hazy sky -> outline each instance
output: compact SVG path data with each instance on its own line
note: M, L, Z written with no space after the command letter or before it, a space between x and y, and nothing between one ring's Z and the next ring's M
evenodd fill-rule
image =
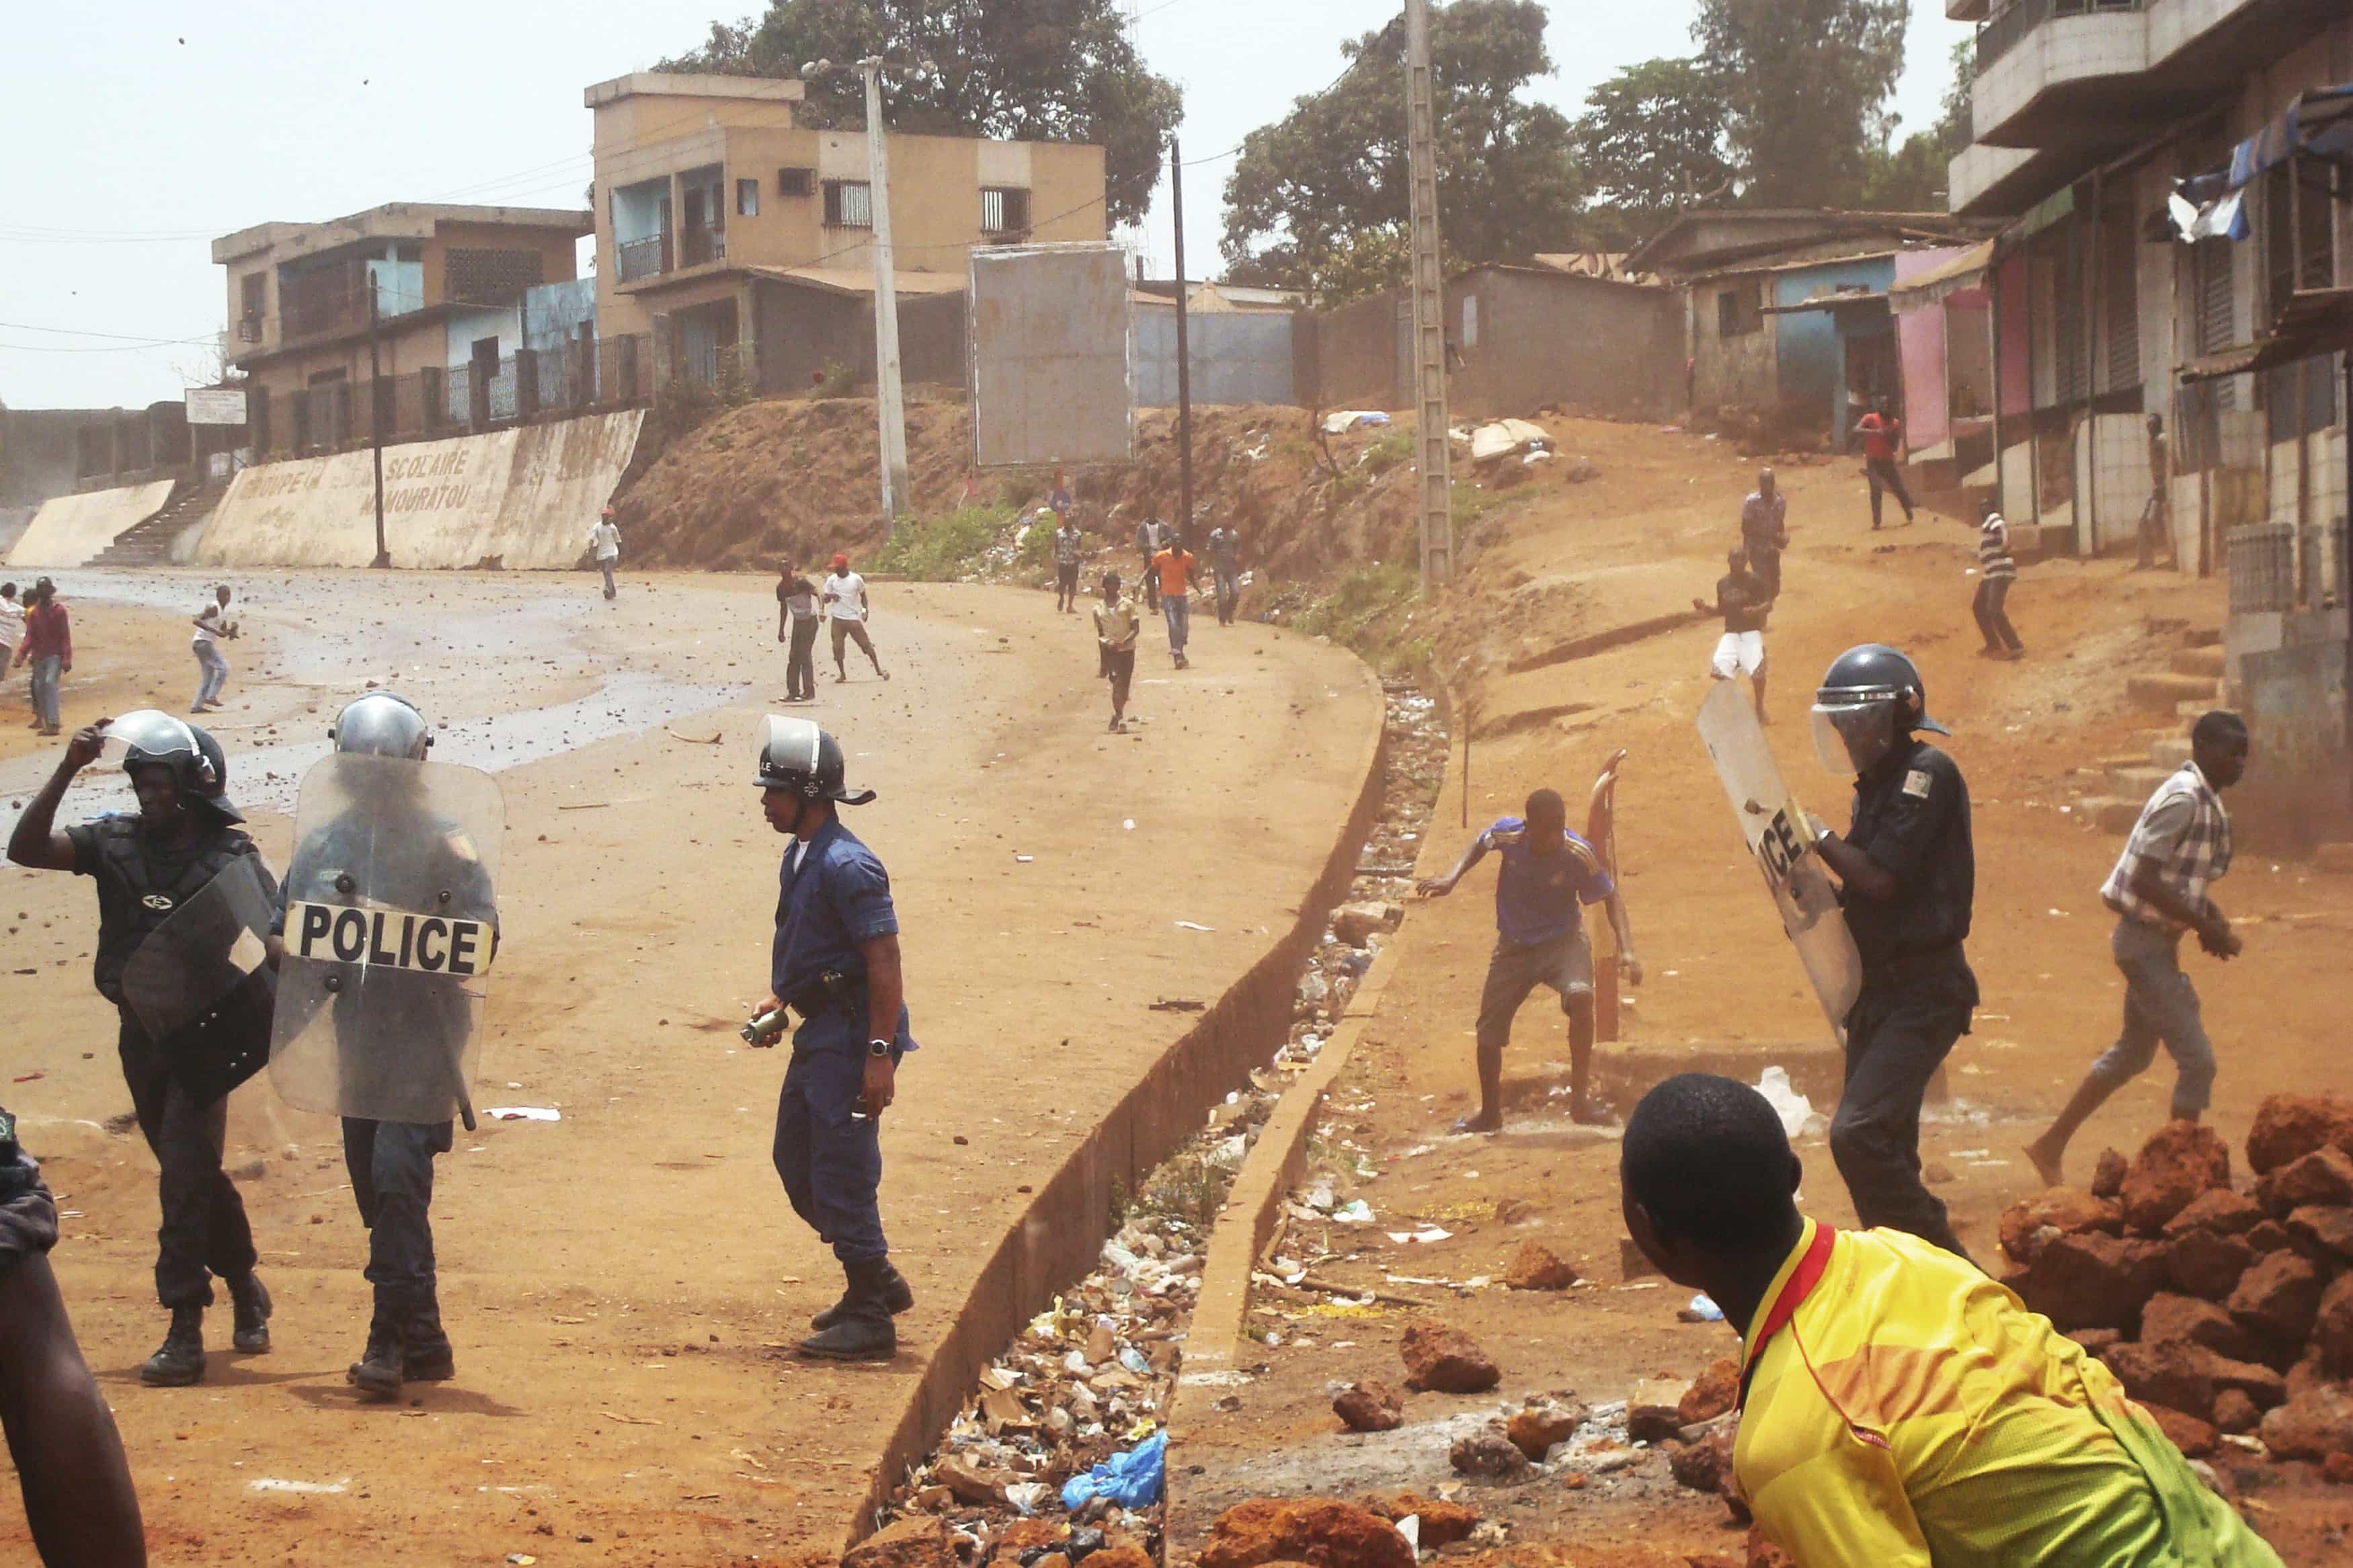
M257 221L322 221L394 200L580 205L591 172L582 89L697 43L712 16L753 10L753 0L575 0L564 6L504 0L412 0L390 11L332 0L94 0L8 6L0 122L8 214L0 220L0 401L16 407L136 405L176 395L188 376L201 376L225 314L224 283L206 242ZM1186 89L1187 163L1222 153L1342 68L1338 45L1394 16L1398 0L1140 0L1136 37L1148 62ZM1573 113L1589 89L1625 63L1688 50L1694 0L1553 0L1549 44L1559 70L1539 94ZM1908 69L1897 105L1910 129L1933 121L1947 78L1947 51L1968 28L1945 20L1935 0L1915 0ZM1187 261L1195 277L1215 270L1224 160L1187 169ZM1165 200L1145 231L1154 272L1166 274L1174 253Z

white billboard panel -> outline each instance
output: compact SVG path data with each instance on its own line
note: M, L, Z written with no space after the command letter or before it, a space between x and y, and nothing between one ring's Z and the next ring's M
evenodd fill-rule
M969 254L972 397L976 463L981 467L1130 462L1134 457L1132 331L1125 255L1117 247L1098 242L976 248Z
M186 422L192 425L240 426L247 422L246 392L241 388L187 388L184 394Z

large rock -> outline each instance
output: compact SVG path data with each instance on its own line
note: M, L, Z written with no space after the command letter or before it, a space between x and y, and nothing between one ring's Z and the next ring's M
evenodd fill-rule
M2067 1336L2087 1353L2096 1358L2112 1346L2124 1342L2126 1337L2121 1331L2111 1328L2082 1328L2070 1331Z
M2336 1279L2324 1291L2310 1343L2329 1373L2337 1377L2353 1378L2353 1271Z
M2216 1427L2205 1420L2162 1405L2147 1405L2147 1412L2168 1438L2186 1458L2201 1458L2213 1455L2219 1441Z
M1637 1441L1660 1442L1677 1434L1684 1423L1681 1415L1681 1402L1690 1391L1691 1384L1679 1379L1642 1379L1630 1391L1627 1402L1627 1422L1630 1437Z
M2136 1325L2142 1307L2164 1280L2166 1244L2108 1236L2101 1232L2086 1232L2052 1238L2025 1268L2005 1278L2003 1282L2018 1292L2030 1309L2046 1315L2061 1331L2097 1327L2129 1330Z
M1457 1472L1477 1479L1497 1481L1515 1480L1525 1477L1530 1469L1529 1457L1513 1439L1501 1422L1491 1422L1455 1441L1450 1448L1449 1462Z
M2315 1265L2292 1251L2269 1254L2252 1265L2224 1304L2240 1324L2279 1347L2302 1345L2313 1330L2322 1294L2322 1279Z
M1415 1552L1391 1522L1360 1508L1330 1497L1253 1500L1228 1510L1213 1523L1210 1538L1198 1557L1198 1568L1258 1568L1261 1564L1282 1562L1308 1564L1312 1568L1416 1568Z
M1392 1430L1402 1425L1402 1401L1398 1393L1376 1380L1363 1380L1342 1389L1333 1401L1333 1411L1349 1430L1363 1433Z
M2337 1265L2353 1257L2353 1206L2308 1205L2292 1210L2284 1224L2298 1251L2327 1266Z
M2111 1199L2119 1197L2130 1165L2119 1150L2104 1149L2096 1161L2089 1189L2095 1196Z
M2179 1342L2196 1345L2222 1356L2242 1361L2254 1359L2259 1348L2253 1337L2224 1308L2213 1302L2185 1295L2163 1292L2154 1296L2143 1310L2140 1338L2146 1344Z
M2262 1411L2247 1394L2236 1389L2221 1389L2216 1394L2213 1425L2222 1433L2237 1435L2253 1432L2260 1420Z
M1368 1496L1359 1505L1381 1518L1398 1522L1410 1516L1419 1520L1418 1537L1422 1551L1435 1551L1468 1538L1482 1518L1479 1510L1456 1502L1431 1499L1411 1491L1402 1491L1388 1497Z
M2268 1366L2251 1360L2230 1358L2208 1352L2205 1369L2216 1388L2218 1403L2223 1392L2232 1392L2246 1396L2258 1409L2267 1409L2284 1403L2287 1396L2284 1376Z
M2251 1229L2264 1217L2263 1208L2253 1200L2228 1187L2212 1189L2203 1194L2167 1222L2162 1234L2170 1238L2196 1230L2207 1230L2224 1235L2242 1235Z
M2175 1215L2205 1192L2230 1184L2229 1148L2218 1132L2202 1123L2175 1121L2152 1134L2131 1163L2120 1194L2126 1226L2137 1234L2154 1235Z
M2278 1215L2306 1205L2340 1205L2353 1204L2353 1156L2333 1145L2322 1147L2266 1173L2263 1178L2272 1212Z
M1780 1548L1767 1536L1760 1526L1752 1526L1748 1539L1746 1561L1746 1568L1798 1568L1795 1559Z
M2164 1270L2166 1279L2176 1290L2208 1300L2221 1300L2231 1293L2257 1254L2248 1237L2201 1228L2188 1231L2165 1244Z
M2246 1143L2249 1167L2260 1175L2286 1164L2329 1143L2353 1153L2353 1102L2325 1096L2276 1094L2267 1098L2260 1107Z
M2031 1262L2047 1242L2060 1236L2092 1231L2120 1232L2124 1221L2121 1205L2078 1188L2056 1187L2018 1200L2005 1210L2000 1220L2000 1242L2004 1253L2020 1263Z
M1005 1502L1004 1487L1009 1477L958 1457L950 1457L940 1461L934 1468L934 1481L948 1488L959 1501L974 1506L997 1506Z
M1735 1422L1720 1421L1711 1424L1704 1434L1696 1440L1675 1449L1670 1456L1670 1468L1675 1480L1684 1488L1710 1494L1724 1494L1729 1490L1733 1470L1732 1458L1737 1427Z
M1512 1415L1506 1424L1506 1436L1533 1462L1542 1462L1552 1447L1567 1439L1583 1421L1587 1413L1581 1405L1555 1398L1536 1399Z
M1548 1248L1535 1241L1527 1241L1521 1244L1508 1261L1504 1281L1510 1289L1555 1291L1566 1289L1576 1283L1580 1276L1575 1266L1561 1258Z
M2293 1239L2280 1221L2267 1217L2247 1231L2245 1238L2253 1255L2261 1256L2290 1248Z
M2264 1416L2258 1430L2261 1439L2275 1457L2319 1460L2333 1453L2353 1452L2353 1393L2340 1384L2325 1384L2302 1393Z
M1374 933L1393 929L1402 916L1402 910L1385 904L1366 902L1342 905L1334 911L1331 923L1335 939L1355 948L1365 948Z
M1406 1325L1400 1343L1400 1354L1408 1370L1407 1386L1410 1390L1464 1394L1482 1392L1494 1387L1500 1382L1500 1369L1469 1336L1461 1331L1431 1320L1418 1320Z
M1709 1421L1731 1410L1737 1401L1740 1364L1736 1359L1726 1357L1717 1360L1693 1382L1677 1406L1681 1422L1686 1426Z
M912 1515L894 1521L850 1549L840 1560L840 1568L945 1568L950 1561L944 1520L936 1516Z
M2208 1369L2208 1354L2199 1347L2179 1342L2158 1343L2121 1343L2112 1347L2101 1357L2132 1397L2147 1405L2161 1405L2204 1419L2211 1416L2215 1389Z

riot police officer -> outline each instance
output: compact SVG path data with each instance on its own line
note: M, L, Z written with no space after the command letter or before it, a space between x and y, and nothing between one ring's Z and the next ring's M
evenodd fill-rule
M425 911L495 925L494 898L480 836L491 829L433 786L440 773L483 776L425 762L432 732L417 709L396 694L375 691L347 704L331 730L335 749L318 784L306 776L293 850L273 931L283 963L273 1076L290 1101L341 1114L347 1171L370 1245L364 1277L373 1288L373 1312L363 1356L347 1369L347 1380L375 1399L396 1396L404 1382L447 1380L454 1375L454 1352L439 1317L437 1267L429 1215L436 1156L453 1147L453 1112L466 1110L466 1054L477 1033L476 998L460 974L406 966L426 938L374 937L368 963L352 962L317 940L287 939L290 909L325 926L329 910Z
M896 1065L916 1045L909 1032L895 910L881 861L839 819L838 805L871 803L874 792L847 790L842 750L835 738L807 720L770 717L765 721L755 776L768 825L791 840L783 860L771 961L771 992L746 1037L761 1047L776 1043L785 1007L799 1017L779 1105L772 1156L795 1212L832 1247L848 1281L841 1300L811 1321L815 1332L798 1345L803 1355L840 1360L884 1360L896 1353L893 1317L913 1306L912 1289L891 1262L879 1209L879 1117L894 1099Z
M54 773L24 810L8 842L8 858L27 868L70 871L93 879L100 905L93 984L121 1013L117 1048L138 1123L159 1163L158 1298L172 1316L166 1338L139 1371L143 1383L178 1387L200 1381L206 1364L201 1318L213 1300L212 1278L225 1281L234 1308L233 1345L256 1353L269 1349L269 1295L254 1271L258 1257L241 1198L222 1166L229 1080L206 1070L209 1064L171 1051L144 1026L124 988L124 972L147 939L226 873L255 878L266 894L269 877L225 792L219 765L208 761L191 727L168 714L142 710L77 731ZM111 746L119 746L140 807L134 816L111 815L58 831L52 825L71 780Z
M1830 1131L1831 1149L1863 1225L1905 1230L1966 1258L1941 1204L1923 1184L1918 1152L1919 1122L1926 1086L1961 1034L1968 1032L1979 991L1962 948L1970 928L1974 889L1973 844L1967 783L1954 760L1915 732L1950 733L1926 712L1922 679L1910 658L1893 647L1871 643L1849 649L1829 666L1812 710L1815 746L1826 768L1856 778L1851 827L1843 837L1820 826L1816 847L1841 883L1840 901L1862 963L1862 988L1846 1021L1844 1091Z

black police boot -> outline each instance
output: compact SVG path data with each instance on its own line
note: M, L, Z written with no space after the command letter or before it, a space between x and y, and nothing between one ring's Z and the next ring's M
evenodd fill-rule
M404 1378L403 1359L406 1313L403 1304L393 1300L389 1292L378 1289L367 1341L362 1358L348 1368L346 1380L375 1399L392 1399L399 1394Z
M882 1302L890 1315L894 1317L909 1310L913 1303L913 1289L887 1259L879 1260ZM844 1295L836 1304L813 1317L810 1325L813 1330L822 1331L839 1321L852 1302L855 1289L846 1289Z
M162 1344L140 1368L141 1381L152 1386L186 1386L198 1383L203 1375L206 1362L202 1335L203 1307L193 1305L172 1308L171 1325Z
M891 1269L886 1259L844 1265L849 1289L831 1325L800 1342L797 1349L805 1356L845 1361L888 1360L896 1354L896 1339L886 1295L885 1272Z
M410 1316L405 1329L402 1359L402 1374L406 1381L443 1381L454 1377L454 1352L441 1323L437 1299L428 1295Z
M257 1275L248 1274L240 1280L230 1280L227 1287L234 1311L233 1348L246 1353L268 1352L272 1347L268 1323L273 1310L272 1299Z

